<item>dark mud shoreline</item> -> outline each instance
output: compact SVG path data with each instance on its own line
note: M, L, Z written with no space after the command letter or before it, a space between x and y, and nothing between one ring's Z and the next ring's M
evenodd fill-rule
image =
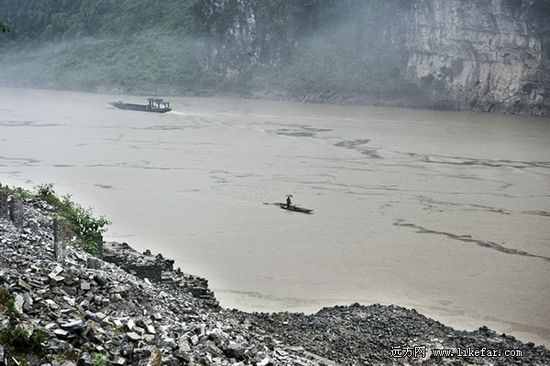
M10 195L4 203L0 194L0 365L86 366L101 365L293 365L460 365L465 364L488 365L550 365L550 351L544 347L522 342L509 335L497 334L484 326L473 332L457 331L410 309L394 306L371 305L363 306L358 304L325 308L312 315L285 313L270 314L241 312L220 307L206 280L173 268L174 262L156 253L139 253L124 243L103 243L103 259L94 257L69 244L51 223L56 213L50 205L35 199L21 200ZM435 349L494 351L495 357L460 355L436 356ZM26 348L14 341L14 334L26 341L39 339L41 347ZM513 350L514 356L504 353Z

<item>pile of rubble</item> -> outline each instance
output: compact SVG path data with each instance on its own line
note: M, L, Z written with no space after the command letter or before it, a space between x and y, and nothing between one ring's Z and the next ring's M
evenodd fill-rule
M149 252L139 253L124 243L104 243L102 251L105 260L94 257L69 243L70 239L63 230L63 221L57 218L54 208L39 200L9 196L0 188L0 365L83 366L120 365L194 365L261 366L276 365L309 366L408 364L413 365L467 364L506 365L511 364L550 365L550 353L546 348L523 343L510 336L498 335L484 327L474 332L456 331L410 310L394 306L371 305L327 308L313 315L281 313L275 314L253 314L220 308L205 279L173 269L174 262ZM446 347L509 349L523 350L523 357L436 357L429 349ZM406 352L425 345L427 353L412 356Z
M70 245L66 247L62 260L56 260L54 253L55 238L51 207L39 200L22 201L22 223L16 226L9 217L0 217L0 365L19 365L23 364L63 366L121 365L320 365L310 359L297 355L247 322L231 316L213 302L213 295L202 296L192 289L205 284L199 279L195 279L166 267L160 282L140 278L111 263L100 260ZM36 352L21 352L21 339L29 342L40 337L40 347L34 347Z
M550 351L542 346L536 346L532 343L524 343L509 335L496 333L486 327L482 327L475 331L458 331L420 314L414 310L392 305L386 306L377 304L368 306L356 304L349 306L339 306L323 309L316 314L308 315L287 313L265 314L253 314L255 323L289 345L300 346L317 354L347 365L396 364L419 365L461 365L465 364L488 365L550 365ZM442 357L435 354L435 350L452 350L453 354ZM485 355L471 356L470 352L485 350ZM507 355L506 350L519 351Z
M145 280L155 281L174 291L182 290L185 293L190 293L195 297L204 301L202 303L216 308L219 304L215 297L213 292L208 288L208 280L201 277L183 272L180 268L173 270L174 260L166 259L160 253L155 256L147 249L144 253L140 253L132 248L126 243L110 242L103 242L103 260L109 262L113 263L130 273Z

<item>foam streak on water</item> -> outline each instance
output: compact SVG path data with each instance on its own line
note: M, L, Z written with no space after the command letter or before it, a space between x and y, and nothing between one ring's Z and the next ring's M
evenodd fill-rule
M213 98L169 98L175 112L160 114L115 110L108 102L121 99L139 103L142 98L19 89L0 89L0 182L28 187L45 182L53 182L60 193L67 193L114 221L106 239L124 240L142 250L161 251L185 270L208 278L223 306L262 311L293 310L312 312L323 306L345 303L393 303L411 307L455 327L472 329L483 325L549 346L550 340L550 119L369 107L353 107ZM314 215L296 214L262 203L282 201L286 193L293 193L296 204L316 210Z

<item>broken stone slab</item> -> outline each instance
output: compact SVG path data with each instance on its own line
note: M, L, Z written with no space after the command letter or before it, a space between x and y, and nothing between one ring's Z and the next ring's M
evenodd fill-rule
M140 340L141 340L141 336L135 332L129 332L125 334L130 341L134 341L136 342Z
M113 323L117 328L121 328L123 325L122 321L119 319L115 319L114 318Z
M64 270L62 266L56 265L54 269L48 274L48 276L53 284L64 281L65 280L64 276L60 276L60 275L63 271Z
M77 319L60 325L62 329L63 328L71 333L79 333L83 331L86 327L86 322L80 319Z
M178 341L178 349L183 351L187 353L191 351L191 347L187 338L188 337L180 337Z
M14 305L15 309L19 314L23 314L23 307L25 300L23 295L18 293L13 297L15 298Z
M126 325L126 326L128 329L128 330L132 331L136 325L133 319L129 319Z
M31 311L34 302L32 296L28 293L24 293L23 296L24 300L23 309L27 312Z
M266 357L261 360L261 361L257 363L257 366L266 366L272 364L272 363L269 357Z
M54 301L50 299L45 299L44 301L48 306L51 309L56 310L60 308L60 306Z
M134 326L133 330L137 333L141 335L145 334L145 329L138 326Z
M91 356L88 352L84 352L80 357L77 362L77 366L91 366L95 365L95 363Z
M75 306L76 305L76 301L75 298L68 296L63 296L62 298L64 299L67 304L71 306Z
M147 327L145 326L152 324L153 322L150 318L146 317L145 317L138 319L138 324L143 327Z
M100 353L104 353L106 350L103 346L99 345L95 347L96 352Z
M170 337L167 337L162 340L162 344L164 348L166 348L173 349L177 347L177 345L174 338Z
M57 264L56 265L52 271L51 271L49 275L53 276L57 276L58 275L65 270L64 269L64 268Z
M84 291L88 291L92 288L91 287L90 283L86 281L82 281L80 284L80 289Z
M155 335L149 334L145 334L142 336L142 340L146 343L151 344L155 339Z
M118 356L113 360L112 359L111 364L116 365L122 366L126 364L126 359L124 357Z
M210 341L206 341L206 345L205 350L210 354L216 357L217 356L219 356L223 354L223 351L219 348L216 346L214 342L209 340Z
M65 277L61 276L49 276L51 285L55 285L64 281L65 279Z
M192 358L190 351L188 351L181 349L179 349L175 351L174 354L175 357L184 361L189 364Z
M199 342L199 337L197 335L193 335L190 337L190 341L193 346L196 346Z
M107 316L105 313L99 312L97 314L96 312L93 318L95 320L100 322L104 320Z
M69 334L69 332L62 329L55 329L53 332L55 335L61 338L64 338L68 336Z
M28 291L30 291L32 289L30 285L25 281L23 279L19 279L18 282L18 286Z

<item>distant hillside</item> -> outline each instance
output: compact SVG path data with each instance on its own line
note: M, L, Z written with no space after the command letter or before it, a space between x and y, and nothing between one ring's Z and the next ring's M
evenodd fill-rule
M0 72L0 81L4 84L139 93L233 93L297 99L315 102L395 104L444 108L547 114L549 108L550 4L543 0L499 0L488 3L478 2L423 0L163 0L27 0L23 2L0 0L0 17L10 25L11 32L0 34L0 61L4 67Z

